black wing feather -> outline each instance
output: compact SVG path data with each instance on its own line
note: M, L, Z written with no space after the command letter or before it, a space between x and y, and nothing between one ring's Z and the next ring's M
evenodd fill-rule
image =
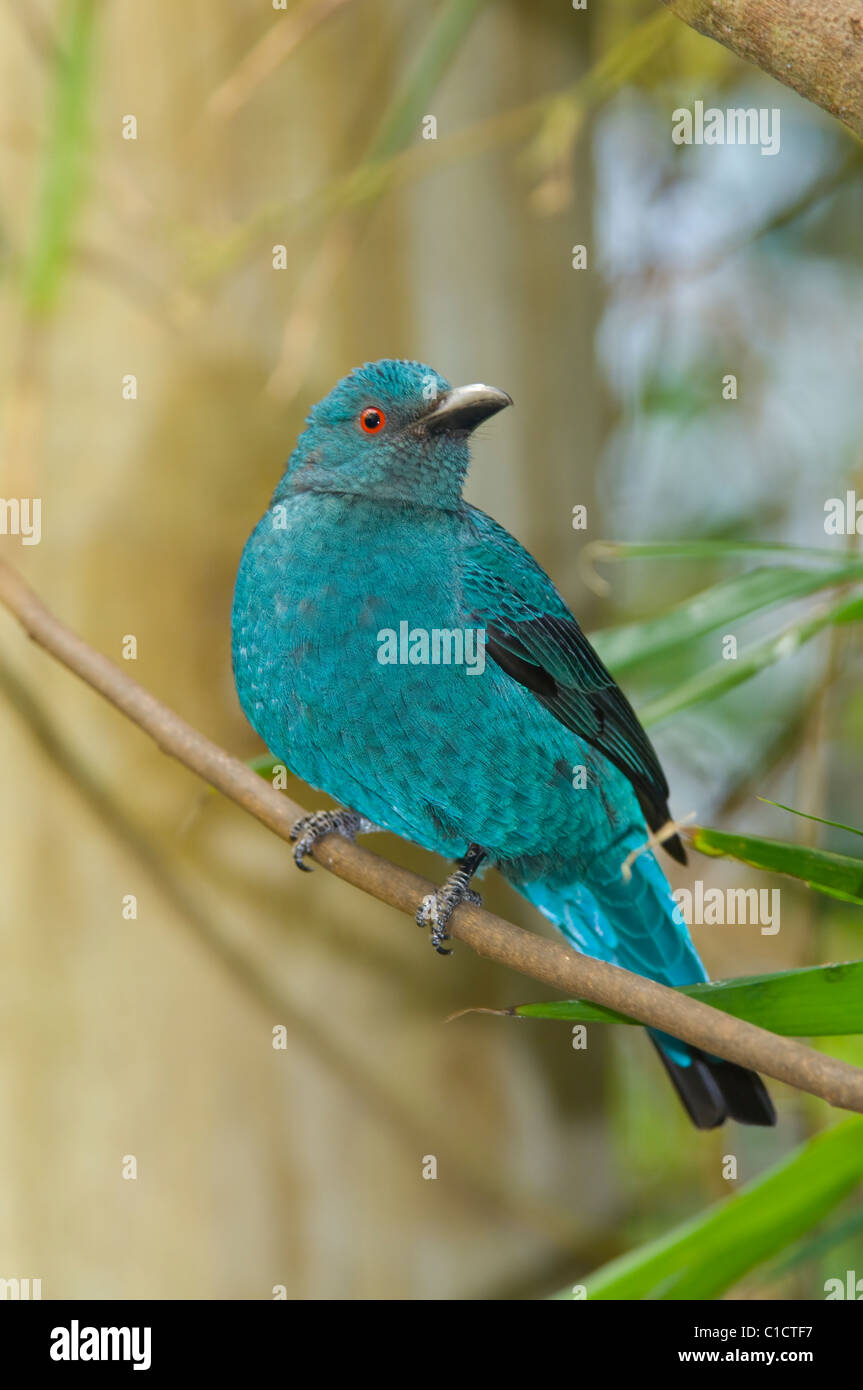
M472 540L464 549L461 579L466 613L486 630L486 650L499 667L531 692L566 727L594 747L630 780L650 829L657 831L669 820L667 783L655 752L636 715L545 572L513 536L479 509L466 505L464 515ZM685 849L676 834L663 842L669 855L686 864Z
M669 820L667 781L651 743L633 709L574 620L552 615L546 615L511 624L507 631L486 624L486 651L504 671L532 692L561 723L598 750L627 777L633 787L649 827L656 832ZM541 662L540 653L548 647L556 658L553 663L559 670L562 657L579 673L580 685L569 684L555 677ZM687 863L685 850L677 834L663 841L664 848L678 863Z

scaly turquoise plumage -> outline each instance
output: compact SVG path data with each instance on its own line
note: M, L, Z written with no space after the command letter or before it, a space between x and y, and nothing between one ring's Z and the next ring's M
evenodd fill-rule
M246 545L238 573L233 612L233 659L238 692L248 718L272 752L305 781L376 824L457 861L474 845L581 950L672 985L706 978L661 868L650 850L636 858L628 883L620 873L627 854L667 820L667 786L656 756L635 716L545 573L510 533L461 498L471 430L510 400L486 386L456 389L423 364L385 361L355 370L314 408L267 511ZM773 1123L772 1107L758 1077L660 1036L660 1052L696 1124L711 1127L730 1114L746 1123ZM406 624L410 633L479 631L485 638L485 664L381 663L382 635ZM667 844L677 858L684 854L676 837Z

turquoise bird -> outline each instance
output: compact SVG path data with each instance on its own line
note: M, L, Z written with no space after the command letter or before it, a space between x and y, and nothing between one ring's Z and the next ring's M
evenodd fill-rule
M311 412L267 510L244 547L233 603L233 667L242 709L273 755L345 809L310 815L294 830L299 867L317 838L334 830L350 836L384 828L455 861L457 868L417 914L439 952L446 953L447 920L459 902L476 899L469 883L480 865L493 865L581 951L674 987L707 977L653 850L628 858L669 821L667 784L653 748L631 707L546 574L515 538L462 496L472 430L512 402L507 394L483 385L455 387L420 362L384 360L351 371ZM775 1124L774 1108L758 1075L657 1032L651 1035L692 1121L702 1129L730 1118L749 1124ZM664 850L685 863L680 838L666 832Z

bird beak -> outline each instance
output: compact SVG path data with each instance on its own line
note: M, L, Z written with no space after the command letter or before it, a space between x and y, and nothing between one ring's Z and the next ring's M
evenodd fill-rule
M511 397L506 393L483 384L472 384L450 389L439 397L431 409L417 422L422 433L437 433L453 431L470 432L482 422L513 403Z

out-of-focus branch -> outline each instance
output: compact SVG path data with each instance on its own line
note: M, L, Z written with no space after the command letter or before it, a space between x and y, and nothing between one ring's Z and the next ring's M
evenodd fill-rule
M827 1100L831 1104L863 1113L863 1072L795 1041L776 1035L618 967L584 956L559 943L523 930L475 906L464 904L452 916L449 933L479 953L568 995L604 1005L729 1060L753 1068ZM90 685L154 739L158 746L249 812L280 837L289 841L292 827L305 814L304 809L264 782L256 773L206 738L53 616L13 568L0 561L0 599L37 643ZM319 864L376 898L413 916L421 901L434 885L335 834L316 843L312 854Z
M830 113L859 135L863 135L863 3L859 0L662 0L671 11L697 31L713 39Z

